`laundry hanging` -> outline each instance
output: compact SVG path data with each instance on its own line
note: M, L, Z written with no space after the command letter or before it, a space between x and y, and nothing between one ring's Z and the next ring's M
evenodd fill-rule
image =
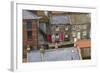
M50 34L47 36L48 42L52 42L52 38Z
M59 35L60 38L59 39L60 41L64 41L64 35L65 34L61 33Z

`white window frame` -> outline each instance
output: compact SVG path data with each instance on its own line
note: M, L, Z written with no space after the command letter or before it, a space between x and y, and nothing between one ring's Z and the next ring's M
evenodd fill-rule
M95 28L96 30L96 8L94 7L90 7L78 6L80 7L74 6L69 6L65 5L67 6L57 5L48 5L38 4L34 4L31 2L12 2L12 32L13 30L12 35L12 47L11 54L12 52L11 63L11 69L14 71L32 71L36 69L37 70L53 69L59 68L74 67L87 66L96 65L96 58L97 60L96 56L97 58L96 53L96 49L98 48L95 48L94 43L96 43L92 41L95 41L95 37L92 35L96 32ZM23 9L34 10L39 10L58 11L58 10L68 12L81 12L85 13L87 12L91 13L91 39L92 43L91 44L91 60L80 60L70 61L66 61L50 62L43 62L35 63L37 62L33 63L35 62L31 63L23 63L22 60L22 11Z

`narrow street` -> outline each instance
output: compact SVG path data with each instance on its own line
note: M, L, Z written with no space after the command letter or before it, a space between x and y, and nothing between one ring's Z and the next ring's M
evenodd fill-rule
M68 48L64 48L54 49L45 50L45 51L44 55L40 53L39 49L38 51L32 51L28 53L28 62L35 62L48 61L61 61L74 60L79 60L80 59L79 54L76 48L72 47Z

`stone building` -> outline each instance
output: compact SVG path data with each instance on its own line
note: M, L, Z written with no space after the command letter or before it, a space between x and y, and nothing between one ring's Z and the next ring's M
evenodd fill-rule
M38 31L37 33L38 19L41 17L39 17L33 13L29 11L25 10L23 10L23 57L26 57L27 49L28 48L30 48L30 50L37 49L37 45L38 41L37 39L37 35Z
M63 48L64 47L70 46L71 45L72 47L75 42L74 43L74 38L75 38L79 39L77 40L90 39L91 22L91 18L89 13L81 13L69 12L47 11L39 11L27 10L23 10L23 57L27 58L27 48L30 48L30 50L39 50L42 44L42 47L43 45L45 49L49 49L51 48L53 49L55 45L54 44L52 41L48 41L48 35L55 35L56 42L59 44L58 48L61 47ZM64 39L61 41L59 38L59 34L61 34L62 33L64 35ZM84 54L86 54L85 52ZM61 42L63 43L60 43Z

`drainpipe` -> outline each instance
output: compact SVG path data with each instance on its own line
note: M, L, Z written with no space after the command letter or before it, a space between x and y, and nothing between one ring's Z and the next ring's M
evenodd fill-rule
M78 46L77 48L79 55L81 61L82 59L81 50Z

